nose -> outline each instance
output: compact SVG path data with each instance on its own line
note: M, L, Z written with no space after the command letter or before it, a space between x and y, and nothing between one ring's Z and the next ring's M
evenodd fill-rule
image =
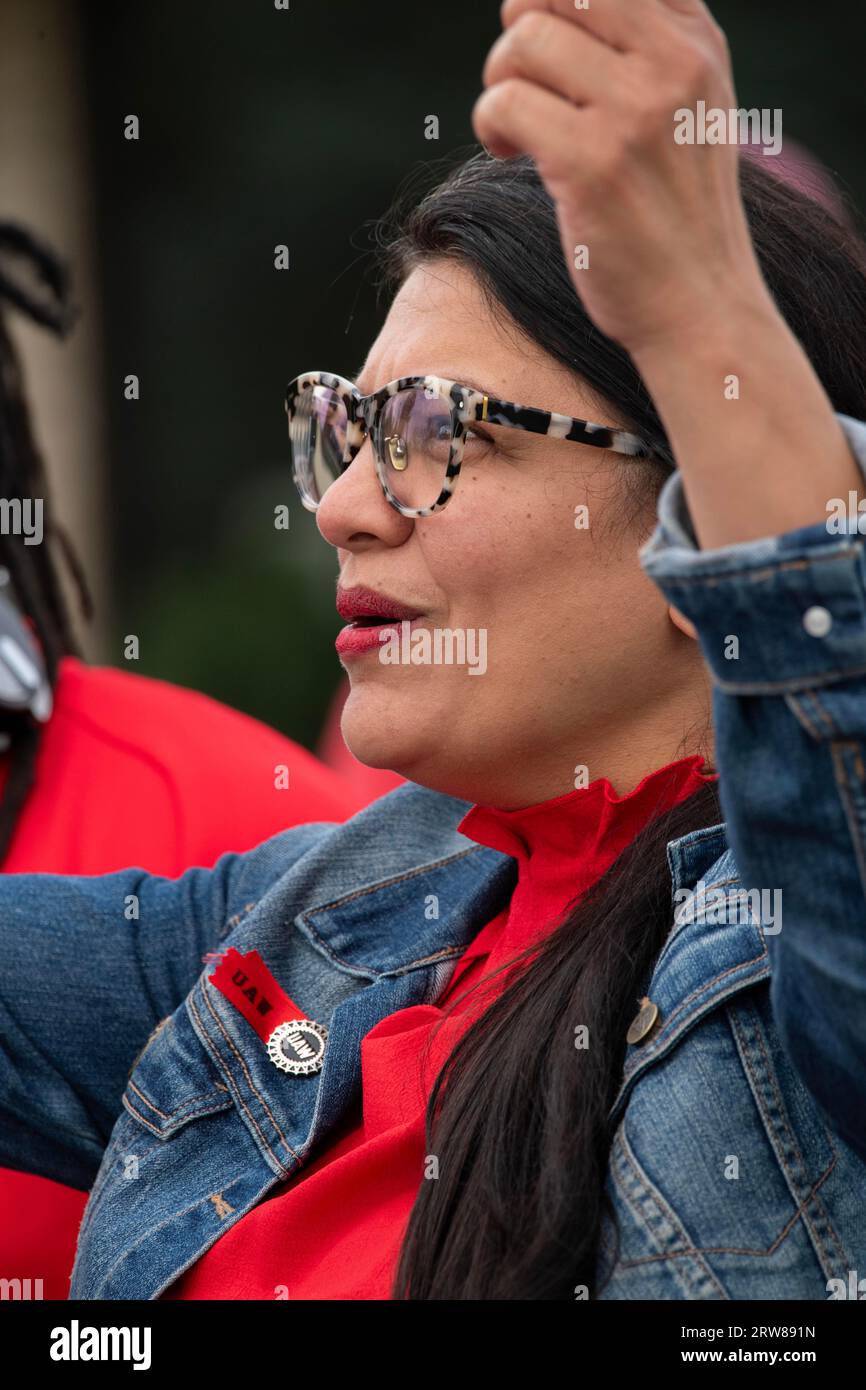
M414 527L414 520L404 516L389 504L382 491L376 471L372 443L367 437L351 464L326 490L315 513L318 529L325 540L338 549L364 549L377 542L392 546L403 544Z

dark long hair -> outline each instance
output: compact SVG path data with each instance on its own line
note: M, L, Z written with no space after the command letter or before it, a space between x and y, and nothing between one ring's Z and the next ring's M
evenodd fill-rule
M427 1152L440 1157L439 1178L421 1183L405 1235L392 1296L403 1299L573 1299L578 1284L597 1297L597 1261L602 1218L610 1207L603 1188L612 1135L609 1114L622 1074L628 1029L672 923L671 885L665 850L669 840L723 820L713 782L645 827L606 873L529 952L523 953L504 990L467 1029L435 1080L427 1110ZM386 216L372 225L378 288L396 289L416 265L444 255L473 270L490 304L609 403L621 425L652 441L663 464L648 467L643 478L651 499L674 458L654 405L627 352L598 331L581 306L567 270L552 201L528 156L500 162L481 152L461 160L420 197L412 175ZM856 232L770 170L771 159L744 155L740 162L740 186L762 272L781 312L799 339L837 411L866 419L866 255ZM576 1051L573 1025L586 1025L591 1046Z
M61 338L71 329L77 312L70 300L70 276L64 263L42 239L18 223L0 222L0 495L4 498L42 498L44 544L30 547L18 536L0 533L0 562L7 571L20 611L31 620L41 648L49 682L54 689L61 657L78 651L51 544L56 544L76 586L83 616L90 617L93 606L82 569L67 533L54 516L44 466L35 440L19 359L4 319L3 307L6 303ZM40 727L28 714L9 713L2 719L2 731L10 737L8 775L0 805L0 864L6 858L22 808L34 783Z

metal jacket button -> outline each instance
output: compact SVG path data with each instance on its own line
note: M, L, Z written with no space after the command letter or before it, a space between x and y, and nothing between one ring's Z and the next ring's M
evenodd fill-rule
M640 1002L640 1010L631 1024L627 1033L627 1042L633 1045L647 1041L660 1018L660 1011L657 1005L645 996Z
M833 625L832 615L826 607L819 605L811 606L804 614L802 621L805 629L808 634L815 637L823 637L829 633Z

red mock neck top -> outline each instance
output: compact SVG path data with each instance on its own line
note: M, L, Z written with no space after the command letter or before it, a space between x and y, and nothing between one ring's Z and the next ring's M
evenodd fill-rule
M447 988L436 1004L413 1005L381 1020L361 1040L362 1085L360 1101L312 1162L275 1188L232 1227L161 1295L169 1299L389 1299L405 1228L425 1167L425 1108L435 1076L472 1018L506 982L507 971L445 1013L445 1009L466 986L498 968L554 926L567 907L607 870L621 851L651 819L694 793L716 774L700 772L704 760L696 754L657 769L624 796L617 796L606 778L537 805L509 811L474 805L461 820L457 829L475 842L515 857L519 873L509 906L485 925L461 957Z

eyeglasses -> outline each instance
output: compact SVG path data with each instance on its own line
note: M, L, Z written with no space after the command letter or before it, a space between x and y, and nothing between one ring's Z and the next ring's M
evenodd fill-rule
M294 480L304 507L314 512L328 489L352 463L369 434L378 478L387 501L402 515L422 518L443 509L453 494L463 461L464 442L475 420L573 441L633 457L652 458L656 452L638 436L607 426L498 399L472 387L434 376L412 376L397 379L365 397L350 380L331 373L312 371L297 376L287 385L285 401Z

